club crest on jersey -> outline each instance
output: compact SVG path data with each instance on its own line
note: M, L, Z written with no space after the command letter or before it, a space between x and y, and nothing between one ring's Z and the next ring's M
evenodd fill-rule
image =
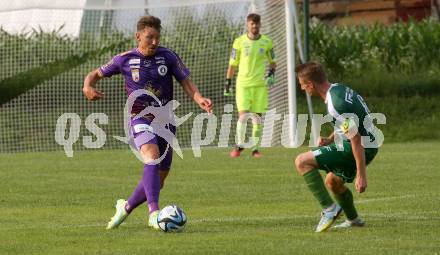
M163 65L160 65L158 68L158 72L161 76L165 76L167 72L167 66Z
M131 69L131 72L132 78L134 82L138 82L140 78L139 73L139 69Z
M264 49L262 48L260 48L259 51L260 54L264 54Z

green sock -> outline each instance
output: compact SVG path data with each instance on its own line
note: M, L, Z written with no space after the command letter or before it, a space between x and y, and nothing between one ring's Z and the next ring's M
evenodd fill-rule
M352 220L356 219L358 216L356 209L354 205L352 192L347 188L345 192L341 194L335 194L335 198L338 203L342 208L347 218L347 219Z
M244 123L239 120L237 122L236 132L237 140L237 146L241 147L244 143L245 136L246 130L246 123Z
M252 151L257 150L258 150L258 144L260 139L261 133L261 124L253 124L252 135L253 143L255 144L252 149Z
M305 181L308 187L314 196L318 201L323 209L327 208L333 205L333 201L328 192L325 186L322 178L318 170L314 169L310 171L303 175Z

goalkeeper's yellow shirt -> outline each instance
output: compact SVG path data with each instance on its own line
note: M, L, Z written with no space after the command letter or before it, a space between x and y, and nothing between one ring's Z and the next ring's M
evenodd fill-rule
M273 49L273 43L271 39L265 35L261 35L259 39L253 40L248 38L247 34L244 34L234 40L233 46L229 62L230 66L238 67L237 82L237 86L248 87L265 86L266 63L275 63L275 57Z

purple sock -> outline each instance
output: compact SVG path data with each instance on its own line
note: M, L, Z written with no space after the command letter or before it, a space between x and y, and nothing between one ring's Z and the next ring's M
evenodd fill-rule
M136 188L133 192L131 196L129 198L126 205L125 209L129 214L133 210L138 206L144 202L147 201L147 198L145 194L144 187L142 179L138 184Z
M158 201L159 201L160 187L160 180L159 167L156 163L156 165L151 165L145 164L144 167L144 173L142 179L144 189L148 203L150 213L154 211L159 210Z

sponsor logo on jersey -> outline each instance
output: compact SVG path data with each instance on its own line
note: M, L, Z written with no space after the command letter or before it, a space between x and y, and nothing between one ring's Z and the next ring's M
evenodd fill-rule
M163 65L160 65L158 68L158 72L161 76L165 76L166 75L168 70L167 71L167 66Z
M165 60L158 60L157 59L156 64L165 64L166 63Z
M132 78L134 82L138 82L140 78L139 73L139 69L131 69L131 72Z
M129 60L129 65L140 65L140 58L133 58Z
M151 65L151 60L145 60L144 63L145 68L146 67L150 67Z
M249 56L250 54L250 45L246 45L245 44L244 49L245 56Z
M154 132L153 128L149 125L145 124L137 124L136 126L135 124L133 128L135 133L144 132L154 133Z

